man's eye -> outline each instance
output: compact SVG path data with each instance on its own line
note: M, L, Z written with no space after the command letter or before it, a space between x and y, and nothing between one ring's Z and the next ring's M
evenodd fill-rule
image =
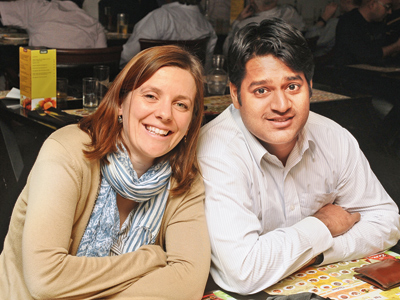
M149 99L155 99L155 96L150 94L146 94L145 97Z
M290 91L294 91L299 89L299 85L295 84L290 84L288 87L288 88Z
M255 90L255 94L257 95L261 95L266 93L268 91L264 88L259 88Z

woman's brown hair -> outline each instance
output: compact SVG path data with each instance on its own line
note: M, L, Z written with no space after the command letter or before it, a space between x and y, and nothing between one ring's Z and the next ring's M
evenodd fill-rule
M189 189L199 171L196 153L197 142L202 120L204 107L203 100L203 69L199 60L188 52L178 46L168 45L146 49L135 56L116 77L95 113L82 119L79 124L80 128L91 136L90 150L84 151L85 156L91 160L101 159L101 163L108 163L107 155L117 151L117 145L124 144L121 133L123 125L118 122L118 109L122 104L129 92L138 88L151 77L162 67L172 66L187 70L194 78L196 89L193 114L186 138L181 140L176 147L156 161L168 159L172 168L172 175L177 183L171 194L180 195Z

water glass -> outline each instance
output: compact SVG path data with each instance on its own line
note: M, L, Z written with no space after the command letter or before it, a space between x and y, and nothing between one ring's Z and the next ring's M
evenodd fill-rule
M68 79L66 78L57 78L56 88L57 90L56 96L57 106L58 109L66 109L67 107L68 84Z
M107 92L108 91L110 70L109 66L103 65L95 65L93 69L93 73L94 77L98 79L98 88L97 92L98 101L101 102L101 101Z
M99 103L97 95L98 91L98 79L93 77L85 77L87 78L83 78L83 107L89 110L93 110L96 109Z

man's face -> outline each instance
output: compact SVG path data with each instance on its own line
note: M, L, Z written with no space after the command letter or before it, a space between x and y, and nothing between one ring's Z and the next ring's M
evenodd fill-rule
M386 16L392 12L391 8L392 4L392 0L375 0L373 4L372 16L371 18L373 22L382 22L385 18Z
M235 108L239 109L243 121L248 130L253 134L270 153L275 155L284 163L296 143L298 135L306 123L309 113L309 86L303 73L293 71L273 55L254 57L246 63L246 74L241 85L241 106L238 101L237 88L231 83L231 92L232 98Z
M353 7L352 4L352 0L340 0L339 9L340 7L340 12L343 13L349 12L352 8Z

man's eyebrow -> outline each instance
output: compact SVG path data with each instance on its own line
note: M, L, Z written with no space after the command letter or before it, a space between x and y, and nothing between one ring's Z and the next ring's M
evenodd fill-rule
M250 83L249 88L251 88L251 87L265 84L272 81L268 80L261 80L259 81L254 81Z
M265 84L267 84L272 81L271 80L265 79L264 80L254 81L250 83L249 88L260 85ZM295 76L290 76L286 77L286 81L299 80L303 81L303 78L299 75L293 75Z
M287 79L288 81L293 80L299 80L303 81L303 78L299 75L294 75L296 76L291 76L287 77Z

